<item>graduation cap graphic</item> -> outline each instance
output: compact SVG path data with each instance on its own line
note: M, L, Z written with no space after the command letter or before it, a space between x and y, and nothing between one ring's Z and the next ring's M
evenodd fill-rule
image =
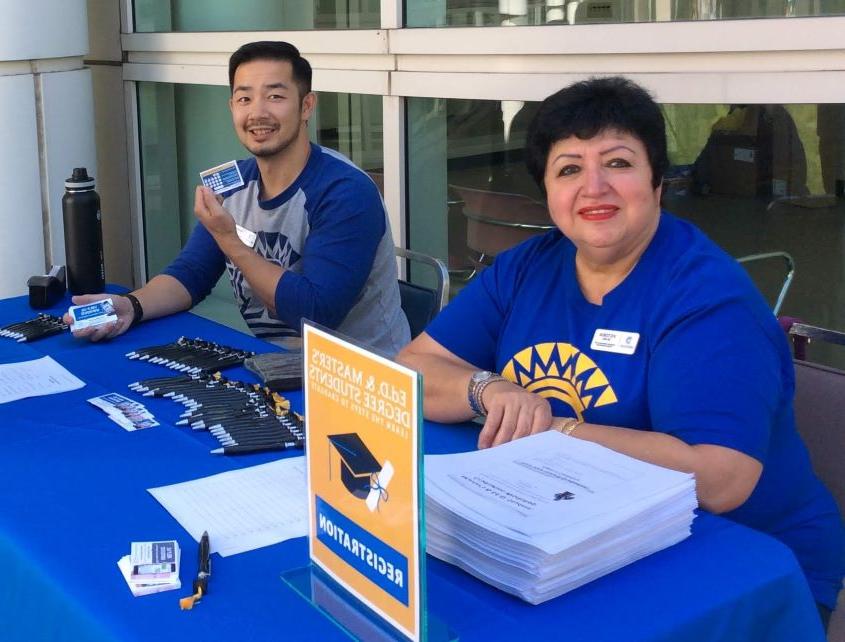
M357 498L366 499L373 487L373 476L378 474L382 469L382 467L356 432L343 434L329 435L328 439L340 457L341 480L349 492Z
M386 460L382 466L376 459L357 433L346 433L335 435L329 435L328 439L340 457L341 480L349 492L354 496L361 499L365 499L368 509L372 512L378 509L380 502L388 500L387 487L395 472L392 463ZM330 450L329 473L331 479L331 450Z

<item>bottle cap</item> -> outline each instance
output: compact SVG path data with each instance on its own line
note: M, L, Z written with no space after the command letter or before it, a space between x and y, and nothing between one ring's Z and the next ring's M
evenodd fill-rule
M73 169L72 176L65 181L65 187L71 189L80 189L93 188L95 184L94 178L88 176L87 169L83 167Z

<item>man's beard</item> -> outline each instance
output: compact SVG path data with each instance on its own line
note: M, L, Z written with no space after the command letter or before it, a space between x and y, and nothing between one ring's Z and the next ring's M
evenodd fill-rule
M286 138L272 138L263 142L256 142L251 139L249 129L256 128L264 126L273 128L276 136L282 131L282 127L275 122L271 122L257 121L259 122L248 123L246 127L244 145L255 157L262 158L272 157L283 152L295 142L300 132L297 130L292 131Z
M267 146L267 143L254 143L252 144L258 146L252 150L248 144L247 148L255 157L262 158L272 157L279 154L289 148L296 139L296 133L286 139L284 139L273 143L272 146Z

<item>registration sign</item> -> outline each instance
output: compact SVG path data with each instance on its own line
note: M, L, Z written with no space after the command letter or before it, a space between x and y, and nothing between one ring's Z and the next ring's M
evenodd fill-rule
M311 560L386 622L412 640L425 639L425 624L422 585L424 556L421 551L422 508L420 504L420 376L413 371L309 323L303 323L305 407L309 504L309 548Z

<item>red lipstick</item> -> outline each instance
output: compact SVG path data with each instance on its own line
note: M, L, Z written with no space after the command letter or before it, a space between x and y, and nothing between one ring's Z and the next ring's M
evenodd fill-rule
M610 219L617 213L619 209L617 206L606 204L598 204L600 205L589 206L578 209L578 215L588 221L602 221Z

